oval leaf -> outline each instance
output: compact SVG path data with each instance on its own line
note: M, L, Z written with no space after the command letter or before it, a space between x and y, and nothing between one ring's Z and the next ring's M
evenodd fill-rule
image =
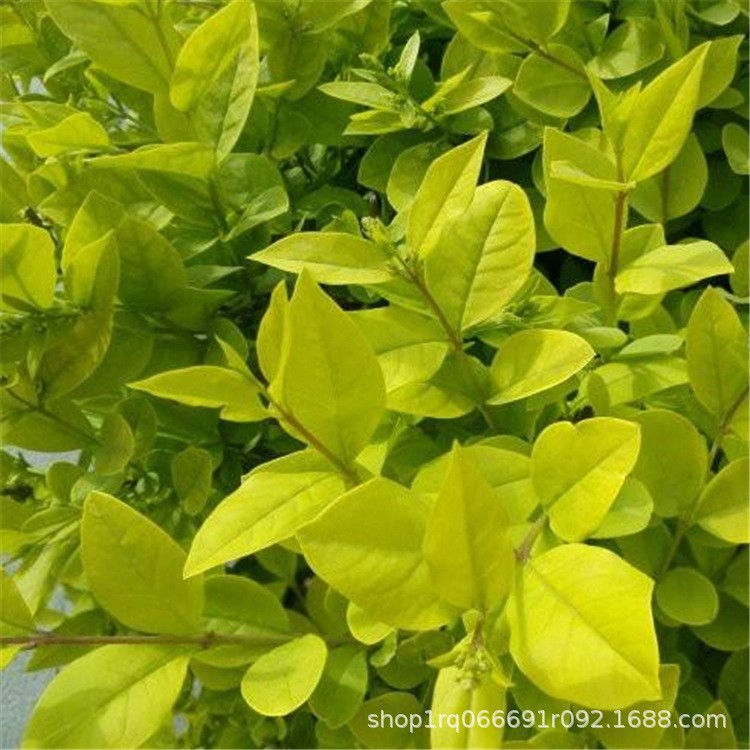
M128 627L152 633L184 634L198 632L203 604L203 583L201 579L183 580L182 571L187 556L177 543L156 524L112 496L99 492L92 492L86 500L81 527L81 554L86 580L95 598L111 615Z
M595 352L583 338L567 331L533 329L512 334L501 346L494 358L491 369L493 380L499 391L487 403L496 404L509 403L549 389L564 382L585 367L595 356Z
M510 651L525 675L550 696L601 709L623 708L637 701L659 699L661 692L659 678L659 654L651 613L652 580L608 550L577 544L561 545L527 562L518 588L512 594L509 612L511 634Z
M22 748L136 748L141 746L167 721L184 682L189 659L189 648L181 646L145 645L106 645L77 659L56 676L45 689L26 727Z
M243 678L241 686L242 696L251 708L265 716L285 716L301 706L312 694L321 678L327 657L327 648L325 642L316 635L308 634L276 648L263 655L248 669Z

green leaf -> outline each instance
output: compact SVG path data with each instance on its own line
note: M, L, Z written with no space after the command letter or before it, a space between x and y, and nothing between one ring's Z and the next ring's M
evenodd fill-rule
M622 537L640 532L648 526L654 510L654 502L645 485L630 475L625 481L610 509L601 524L590 537L596 539Z
M217 189L209 187L209 179L216 162L216 155L212 147L204 143L188 142L146 146L121 155L100 157L92 161L91 166L98 171L102 168L118 170L118 180L124 180L131 170L136 170L138 181L165 207L191 224L205 227L218 228L222 221L217 215ZM103 187L97 182L97 190ZM222 164L228 164L228 158Z
M290 629L289 617L283 606L270 590L251 579L236 575L214 575L205 580L205 604L202 624L205 632L227 635L239 635L257 639L258 643L219 644L203 650L193 656L193 660L198 660L202 664L225 668L245 666L267 652L274 642L281 642L286 639ZM265 639L268 643L263 645Z
M507 52L518 53L525 52L529 49L506 24L507 12L498 12L493 3L486 0L447 0L443 5L444 10L458 30L477 48L491 52ZM568 5L567 1L562 3L550 3L549 8L555 12L563 5ZM545 26L550 19L542 12L538 21ZM548 9L547 3L535 10ZM503 11L507 11L509 3L504 3Z
M734 748L739 747L730 715L722 701L715 701L706 707L704 715L706 719L700 726L696 725L688 732L685 743L686 748L695 749L712 748L716 750L724 748ZM710 725L707 719L709 715L717 717Z
M469 413L477 407L472 383L467 383L467 373L472 372L477 381L481 381L483 390L487 388L485 367L478 360L470 357L467 364L456 356L455 352L449 352L438 371L429 378L406 383L388 393L388 407L393 410L406 413L443 419L458 417Z
M422 547L430 506L424 498L387 479L375 478L343 495L315 520L297 533L306 559L317 574L345 596L377 619L392 626L418 630L434 629L454 618L456 612L439 600L433 587Z
M425 262L424 272L427 285L452 326L459 330L465 330L486 320L502 310L524 284L531 269L535 245L533 215L524 191L514 184L504 181L496 181L479 187L466 211L445 226L442 234Z
M362 186L385 194L389 176L399 155L411 147L420 143L420 137L417 133L407 131L379 137L374 141L361 158L358 169L357 180Z
M118 287L120 266L112 233L108 233L98 240L80 249L67 267L65 275L65 285L72 301L84 308L63 336L46 350L40 359L37 377L46 398L57 398L69 392L87 380L97 369L105 357L111 341L115 300Z
M549 54L554 55L555 61L549 59L548 54L534 52L525 58L518 72L512 92L523 102L551 117L566 118L574 116L585 107L591 94L591 89L585 74L581 60L573 49L562 44L552 43L549 47Z
M28 137L29 144L39 157L55 157L68 152L93 151L99 151L106 150L110 143L106 129L88 113L80 112L66 118L54 126L30 133Z
M722 144L723 148L733 172L742 175L746 175L750 174L750 154L748 144L748 130L737 123L727 123L722 130Z
M653 64L662 58L665 48L658 22L648 17L628 18L609 35L595 57L587 65L593 73L603 80L620 78L631 75Z
M207 451L192 445L183 451L174 455L170 464L170 469L172 481L176 494L189 515L195 515L201 511L211 491L212 485L213 463L211 454Z
M465 610L472 609L490 610L498 604L511 587L515 558L510 534L511 525L506 509L498 501L492 487L478 470L464 450L457 446L452 451L449 468L428 520L424 540L424 553L435 588L444 600ZM449 547L451 551L450 557L444 554Z
M484 104L502 95L512 84L511 79L500 76L480 76L464 82L449 91L443 96L435 95L430 99L431 107L439 117L453 115Z
M21 635L34 632L36 628L32 614L12 578L6 573L4 569L0 568L0 633L3 637Z
M99 168L132 169L150 173L180 176L197 180L207 180L215 165L215 155L212 149L203 143L172 143L146 146L127 153L97 159L93 165ZM95 3L103 0L94 0Z
M721 249L714 243L703 240L694 242L676 245L666 245L645 253L622 269L616 276L615 287L618 294L631 293L650 295L662 294L672 290L691 285L706 278L731 273L734 268Z
M33 451L60 452L93 447L96 441L90 423L79 408L65 399L53 401L47 404L43 413L38 410L38 403L36 399L30 401L31 394L18 389L2 389L0 393L0 400L3 412L3 440L5 444Z
M393 630L389 625L380 622L356 605L350 602L347 608L346 616L347 624L352 634L356 640L367 645L372 645L381 641L387 637Z
M181 43L181 37L169 22L169 14L163 12L162 6L145 4L141 7L133 3L116 3L105 0L94 0L84 3L74 0L50 0L46 4L47 10L57 26L103 70L113 77L139 89L153 93L167 89L172 71L172 63Z
M157 397L169 399L188 406L214 408L221 409L220 417L229 421L244 422L258 421L267 418L268 414L259 401L259 390L257 384L246 376L232 369L208 365L202 365L163 372L144 380L129 384L129 387L146 392Z
M256 345L258 359L261 370L267 381L272 382L276 376L280 362L286 311L288 306L288 299L285 285L283 281L274 287L269 300L266 311L261 320L258 331Z
M290 19L300 24L308 34L317 34L330 28L346 17L356 13L366 7L373 0L327 0L322 4L316 0L300 0L300 2L288 7L295 9L290 14Z
M739 34L732 36L712 39L707 54L702 77L698 104L698 108L702 108L710 104L729 87L734 78L738 59L738 49L744 37Z
M319 89L329 96L345 101L350 102L374 109L395 112L399 112L403 104L403 100L399 95L376 83L335 81L320 85Z
M563 160L559 160L551 163L550 168L550 176L572 184L614 192L621 192L630 190L635 187L635 183L625 183L615 180L608 180L595 177L588 174L569 161Z
M719 289L709 288L703 292L690 317L687 328L686 343L687 364L691 387L697 398L713 415L720 419L730 417L733 411L738 411L747 392L748 368L747 359L748 345L745 331L736 312Z
M280 420L283 426L296 436L348 465L354 460L370 439L384 412L385 390L382 374L374 354L360 330L334 302L322 292L307 273L301 273L285 315L284 339L278 373L268 388L271 396L282 409Z
M252 709L266 716L285 716L304 704L313 692L321 678L327 657L327 648L325 642L317 635L307 634L265 653L248 669L243 678L241 688L243 697Z
M592 372L587 382L587 392L592 402L599 411L606 411L614 406L634 402L673 387L685 384L688 380L686 364L683 358L667 356L654 356L623 362L609 362Z
M344 480L326 460L309 450L285 456L256 468L240 486L217 506L198 531L193 541L184 571L191 576L231 560L256 552L293 536L302 527L317 516L346 489Z
M67 273L68 267L73 261L75 257L83 248L108 235L113 233L127 215L122 204L104 195L96 190L91 190L74 216L66 234L62 254L61 263L63 271Z
M126 219L117 229L116 237L120 261L120 279L119 296L125 304L137 309L150 310L168 310L178 302L180 293L184 290L187 284L184 266L179 254L169 241L149 224L131 219Z
M584 539L598 528L615 500L628 474L636 463L640 445L640 430L636 424L619 419L598 417L575 424L560 422L550 425L538 437L532 450L532 481L542 503L547 508L553 532L566 541L578 541Z
M527 562L509 605L510 651L519 667L532 682L550 696L601 709L623 708L637 701L658 699L661 694L659 679L659 654L651 614L652 580L606 549L575 544L557 547ZM559 633L565 633L565 643L560 642Z
M661 173L639 183L635 190L630 195L631 205L642 215L651 221L659 221L665 224L667 220L686 215L697 206L704 194L708 178L708 168L707 161L696 135L690 134L682 149L673 162Z
M539 504L530 479L530 461L529 456L489 444L466 445L462 450L479 470L495 492L498 503L504 507L513 524L522 524ZM437 495L441 490L450 461L451 453L447 453L423 467L413 481L412 488L417 491Z
M463 213L471 202L481 166L486 139L483 134L451 150L439 157L430 165L415 197L409 214L406 235L407 242L410 248L422 257L426 257L435 247L446 224Z
M678 622L691 625L705 625L714 620L718 612L719 602L716 590L708 578L694 568L680 567L669 570L658 582L655 589L655 600L663 612L672 619Z
M188 665L190 648L182 646L145 645L106 645L77 659L55 676L43 693L26 727L22 743L22 748L108 748L139 747L148 741L167 720L182 688Z
M356 236L337 232L303 232L288 236L249 257L253 260L288 272L299 273L305 268L315 280L324 284L373 284L389 281L395 275L387 266L389 258L381 246Z
M750 523L750 500L747 479L749 463L747 458L739 458L726 465L707 485L700 497L694 518L697 524L717 537L733 544L746 544L750 542L748 527Z
M203 604L203 583L201 579L183 581L182 572L186 555L176 542L154 523L112 496L99 492L92 492L86 500L81 527L81 556L87 582L95 598L111 615L128 627L146 632L177 634L193 633L198 630Z
M658 746L672 727L672 721L669 727L659 726L657 721L655 726L623 726L624 722L618 722L616 711L604 715L601 728L596 728L594 732L608 748L627 750L631 748L646 748ZM659 711L671 711L674 707L675 702L680 685L680 667L676 664L661 664L659 675L662 697L656 701L642 701L633 705L629 710L643 712L648 710Z
M450 348L443 329L437 321L422 315L391 305L391 306L352 312L351 317L364 333L375 353L382 371L388 395L407 384L423 381L430 378L439 370Z
M627 179L640 181L660 172L673 161L681 149L691 129L692 119L697 106L703 67L709 46L705 44L698 47L666 69L637 95L622 143L622 168Z
M425 142L412 146L401 151L392 163L385 190L389 203L398 211L403 211L411 205L428 169L433 161L445 151L444 146L433 142Z
M322 677L309 700L310 708L314 714L332 728L338 728L345 725L356 715L362 704L368 686L368 671L365 651L359 647L347 645L330 651Z
M719 598L719 613L715 620L707 625L701 626L693 626L692 631L699 639L714 649L725 651L739 651L747 649L749 644L747 622L748 608L727 595L720 593Z
M344 132L345 135L373 135L388 134L401 130L405 127L401 113L391 112L379 110L368 110L363 112L359 112L351 116L350 121Z
M496 748L502 746L503 727L499 727L491 720L484 726L483 717L500 716L506 707L505 688L493 682L491 676L486 676L478 685L467 684L460 667L451 666L440 670L436 680L430 711L437 717L460 716L473 714L479 721L475 721L473 726L469 727L459 725L458 731L444 721L436 720L430 730L430 747L435 748Z
M641 429L641 450L632 475L645 485L653 499L655 512L662 517L677 516L690 508L698 496L703 485L707 468L708 456L706 441L689 420L679 414L662 409L649 409L633 416Z
M493 15L510 33L514 38L529 39L541 45L562 28L567 18L570 7L570 0L551 0L543 5L531 7L522 0L501 0L497 2L493 0L485 1L477 4Z
M237 221L226 235L225 239L229 241L273 219L286 213L289 209L289 198L283 187L275 186L269 188L253 199L246 205Z
M124 470L133 454L134 446L134 436L127 421L117 412L110 412L104 418L100 432L100 438L102 444L95 453L96 471L103 475L116 474Z
M2 288L0 301L3 310L26 310L33 308L42 310L50 307L53 303L55 286L57 278L53 243L48 233L42 229L26 224L4 224L0 246L0 281Z
M254 4L245 0L233 0L211 16L192 32L182 47L176 60L170 83L170 99L173 106L189 114L199 140L216 145L218 161L223 159L232 149L240 136L252 104L259 71L258 48L258 24Z
M501 346L493 360L491 372L497 391L489 400L490 404L509 403L549 389L564 382L585 367L596 354L583 338L567 331L533 329L512 334Z
M544 224L553 239L571 253L595 262L608 261L614 234L615 209L611 194L596 187L574 185L566 179L555 176L552 171L552 164L562 161L598 180L619 182L615 164L600 150L574 137L552 128L546 128L544 134L544 172L547 196L544 212Z
M403 48L393 71L395 78L400 81L407 82L411 79L418 59L421 42L419 31L415 31L409 38Z

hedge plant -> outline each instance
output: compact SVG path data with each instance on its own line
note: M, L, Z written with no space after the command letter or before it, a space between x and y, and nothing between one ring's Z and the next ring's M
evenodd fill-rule
M726 748L748 746L748 89L747 0L16 0L2 4L2 532L2 665L26 651L25 670L57 669L25 727L23 747L373 747ZM372 728L371 715L426 714L505 713L506 727ZM677 727L679 714L724 716L723 728ZM549 716L566 711L575 725L549 727Z

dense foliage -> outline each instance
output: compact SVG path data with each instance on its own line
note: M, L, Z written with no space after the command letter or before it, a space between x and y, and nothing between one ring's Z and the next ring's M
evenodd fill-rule
M748 743L748 200L747 1L725 0L17 0L0 4L2 32L2 476L2 663L31 648L30 670L61 666L27 724L24 747L747 747ZM370 714L417 714L431 707L434 713L601 710L605 724L452 728L371 728ZM724 715L726 727L682 729L671 721L606 727L632 711ZM23 450L55 454L46 470L30 465Z

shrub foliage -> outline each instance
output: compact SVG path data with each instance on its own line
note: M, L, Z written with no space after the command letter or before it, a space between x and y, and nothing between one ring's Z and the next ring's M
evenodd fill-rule
M747 3L740 0L22 0L0 6L3 33L2 320L2 663L31 648L27 669L62 668L43 693L25 730L24 747L41 747L747 747L748 379L746 324L748 250ZM371 714L423 714L478 712L474 728L372 727ZM723 729L674 727L678 713L724 715ZM45 470L29 464L24 450L53 454ZM549 715L568 710L576 725L550 727Z

